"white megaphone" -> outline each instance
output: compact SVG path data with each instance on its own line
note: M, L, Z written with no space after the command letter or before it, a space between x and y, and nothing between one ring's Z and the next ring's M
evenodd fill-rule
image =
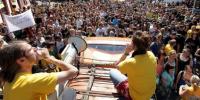
M87 44L85 40L83 38L76 36L74 37L70 37L68 40L68 44L65 48L61 54L61 57L64 62L68 63L72 63L72 60L73 62L75 58L77 54L78 54L83 51L87 48Z
M71 37L68 39L68 43L65 48L62 52L61 54L61 58L65 63L69 63L72 64L78 54L83 51L87 48L87 44L85 40L83 38L76 36L75 37ZM66 94L63 93L64 88L65 90L65 85L67 82L67 81L59 84L57 89L56 90L57 95L56 96L58 97L51 96L53 97L49 97L50 100L54 100L56 98L60 98L57 100L66 100L66 98L64 98ZM67 97L69 97L68 94Z

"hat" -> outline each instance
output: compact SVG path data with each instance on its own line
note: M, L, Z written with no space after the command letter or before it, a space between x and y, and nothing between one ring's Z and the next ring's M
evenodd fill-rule
M167 53L168 56L173 54L177 52L173 49L171 50Z
M187 31L187 34L193 33L192 32L191 28L190 30Z

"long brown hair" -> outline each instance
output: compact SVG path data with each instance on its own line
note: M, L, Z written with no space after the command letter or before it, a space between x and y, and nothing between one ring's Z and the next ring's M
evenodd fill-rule
M20 67L16 62L16 60L24 56L25 56L25 50L23 50L22 45L27 42L23 41L13 41L13 42L6 46L2 49L0 51L0 78L1 79L6 82L12 82L20 68Z
M132 36L132 42L134 46L134 48L136 48L133 54L132 55L133 58L135 55L143 54L147 53L146 52L149 48L150 42L150 38L149 34L145 33L147 32L138 31L135 33L136 34Z

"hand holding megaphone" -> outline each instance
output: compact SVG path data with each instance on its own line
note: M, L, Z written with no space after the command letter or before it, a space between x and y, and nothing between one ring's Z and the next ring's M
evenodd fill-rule
M47 48L38 48L40 47L36 48L36 52L38 60L40 60L45 59L50 57L49 52Z

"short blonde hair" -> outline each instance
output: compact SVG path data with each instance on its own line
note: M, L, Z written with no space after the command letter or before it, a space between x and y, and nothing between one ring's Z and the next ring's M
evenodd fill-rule
M196 84L199 85L200 79L197 75L192 75L191 79L190 77L190 81L192 84Z
M177 52L173 49L169 51L167 55L169 56Z
M187 34L191 34L192 32L192 30L191 29L187 31Z

